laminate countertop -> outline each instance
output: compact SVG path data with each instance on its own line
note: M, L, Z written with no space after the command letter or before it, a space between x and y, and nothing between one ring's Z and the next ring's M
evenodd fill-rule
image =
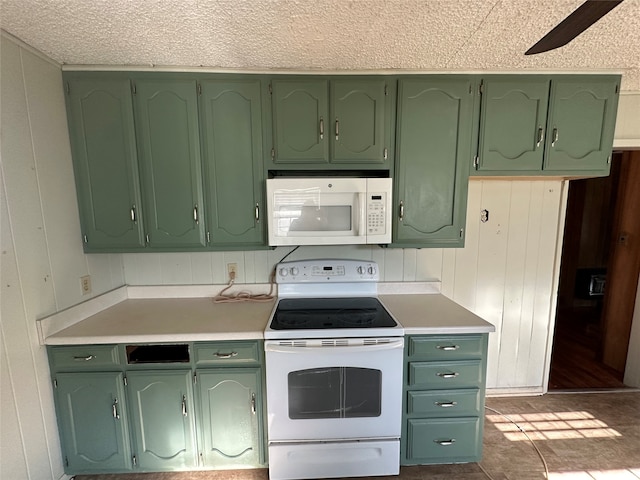
M127 343L161 343L170 342L261 339L276 301L261 302L214 303L211 297L197 298L173 298L127 299L96 313L44 338L44 343L49 345ZM404 327L405 334L444 334L487 333L495 330L494 326L441 294L401 294L378 296L395 319Z

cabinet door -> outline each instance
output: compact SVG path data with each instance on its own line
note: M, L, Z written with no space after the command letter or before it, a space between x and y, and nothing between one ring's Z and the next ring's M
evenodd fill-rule
M123 373L87 372L89 373L57 373L56 378L57 386L55 390L58 420L66 467L65 471L69 474L123 471L131 469L131 457L125 398L123 388Z
M388 144L386 136L387 117L390 113L385 94L385 79L377 80L336 80L331 82L331 105L332 111L330 128L331 150L331 162L338 163L385 163L384 152Z
M508 78L501 77L484 79L481 107L481 115L478 164L477 169L481 171L540 171L542 167L550 81L548 77L534 77L512 76Z
M240 466L260 466L263 462L262 410L260 392L260 368L243 368L241 369L215 369L198 371L198 390L200 406L200 418L203 438L202 453L206 465L221 468L236 468Z
M328 92L327 81L323 80L295 79L274 79L272 83L272 106L274 145L275 155L273 159L274 163L280 163L317 164L328 163L328 139L330 134L328 110Z
M191 381L191 371L136 371L127 373L131 416L131 424L133 432L133 454L136 459L136 464L139 469L149 471L190 468L196 466L195 425Z
M136 83L135 100L142 182L146 213L145 225L150 247L174 247L187 248L205 246L205 229L203 213L202 182L196 89L196 82L192 80L141 80Z
M605 76L607 77L577 77L559 78L552 81L551 105L547 141L547 154L544 168L550 170L579 171L587 173L600 170L604 175L608 174L612 147L618 98L619 77Z
M249 245L260 245L264 243L263 224L261 220L262 186L264 175L262 164L262 114L260 80L233 81L202 81L200 99L201 127L203 142L207 207L207 219L210 243L214 245L236 244Z
M463 232L465 222L468 175L468 163L472 138L472 118L474 107L474 80L469 77L446 77L406 79L400 81L396 163L396 214L394 218L394 246L436 246L451 247L464 245Z
M68 79L67 111L76 182L81 225L87 251L92 251L135 248L144 246L142 223L140 221L140 196L133 113L129 79L99 79L94 77L86 79Z

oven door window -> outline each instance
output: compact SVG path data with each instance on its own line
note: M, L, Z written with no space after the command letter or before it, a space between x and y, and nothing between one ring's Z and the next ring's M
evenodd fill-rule
M381 386L382 376L380 370L363 368L347 367L327 367L295 371L288 374L288 389L289 419L316 419L370 417L378 417L381 413L381 401L382 393Z

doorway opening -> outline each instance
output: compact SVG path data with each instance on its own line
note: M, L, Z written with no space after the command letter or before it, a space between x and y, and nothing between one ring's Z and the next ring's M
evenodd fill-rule
M555 329L548 390L560 390L622 388L624 372L640 265L640 247L636 239L640 232L640 220L637 213L640 206L640 194L637 187L640 183L640 152L625 152L613 154L611 174L607 177L573 180L569 182L569 188L561 264Z

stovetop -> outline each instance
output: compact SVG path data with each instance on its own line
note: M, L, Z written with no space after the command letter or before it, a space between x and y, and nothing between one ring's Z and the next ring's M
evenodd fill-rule
M377 297L378 267L374 261L340 260L309 260L281 263L276 266L276 279L279 289L279 297L265 331L265 339L272 339L332 338L402 336L405 330L391 315Z

